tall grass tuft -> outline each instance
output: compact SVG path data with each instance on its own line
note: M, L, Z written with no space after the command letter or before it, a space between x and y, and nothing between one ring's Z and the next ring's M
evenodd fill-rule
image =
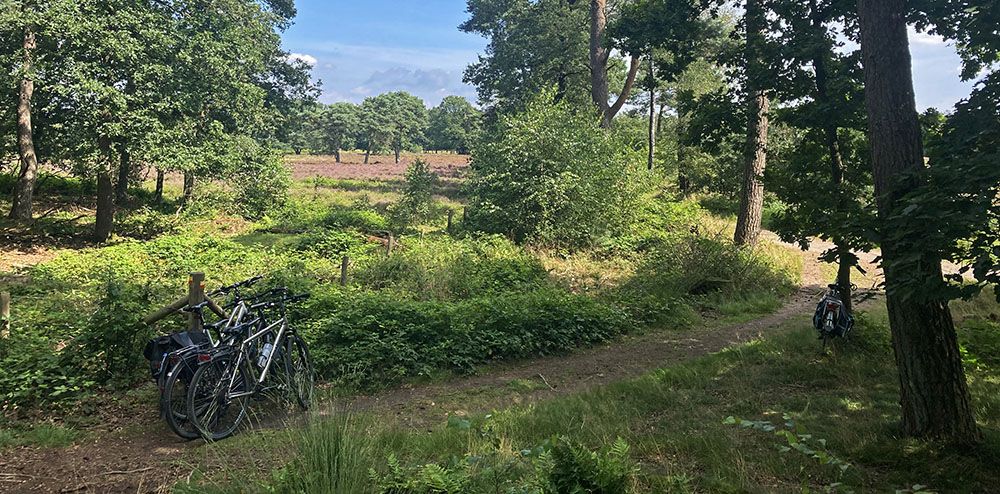
M316 421L305 427L291 432L293 439L299 446L299 457L279 475L280 481L275 493L307 493L324 494L363 493L374 492L370 472L375 466L372 460L377 457L375 443L367 432L368 426L360 419L350 415L338 415L333 418Z

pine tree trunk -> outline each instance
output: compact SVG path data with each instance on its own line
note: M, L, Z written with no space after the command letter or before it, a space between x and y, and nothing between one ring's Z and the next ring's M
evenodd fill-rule
M34 87L33 72L33 58L36 45L35 30L29 26L24 30L23 47L22 73L19 89L17 112L17 137L20 162L20 172L14 188L13 202L9 217L16 220L27 221L32 219L33 198L38 172L38 163L33 140L32 103Z
M188 203L193 197L195 182L195 177L193 172L188 171L184 172L183 182L182 203Z
M115 200L117 204L123 204L127 199L129 178L131 171L131 158L130 153L125 142L119 142L119 157L120 161L118 169L118 174L117 181L115 185Z
M750 105L744 172L739 211L734 238L735 245L755 245L759 238L761 227L764 192L763 175L766 167L769 120L769 99L765 90L754 90Z
M763 75L761 54L765 40L766 24L766 15L760 0L748 0L746 6L746 45L744 54L747 71L748 100L748 120L743 179L740 201L740 206L734 238L735 245L756 245L760 233L764 193L763 176L766 167L769 123L770 99L762 81Z
M341 152L339 148L336 148L334 152L335 154L335 161L338 165L342 162L341 157Z
M903 296L895 290L901 278L915 275L930 282L942 279L940 259L934 252L913 252L905 246L884 242L881 246L887 287L887 302L894 353L899 373L902 432L909 436L942 438L959 443L974 443L981 439L973 414L952 317L946 302L915 296ZM924 168L921 131L916 110L906 23L905 0L859 0L862 51L865 75L865 99L868 116L873 168L881 228L891 227L887 221L912 183L900 179L904 176Z
M163 193L165 177L165 172L161 169L157 169L156 182L154 196L155 202L159 204L163 202Z

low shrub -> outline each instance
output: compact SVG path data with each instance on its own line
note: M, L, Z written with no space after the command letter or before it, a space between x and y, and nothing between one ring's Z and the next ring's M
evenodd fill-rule
M420 301L405 300L387 293L332 291L314 296L305 312L318 316L298 323L310 341L316 368L324 376L350 385L368 388L395 382L408 377L429 375L438 370L468 372L476 366L493 360L512 359L552 354L604 341L621 334L627 329L627 319L620 311L589 298L543 289L524 293L512 293L457 302Z
M373 257L363 264L358 275L361 284L366 287L381 290L391 290L407 297L425 300L450 300L480 297L491 294L529 289L547 284L547 274L539 259L501 236L486 235L457 240L446 237L427 237L419 240L406 239L401 250L390 257Z
M695 234L689 234L662 240L650 249L650 253L639 266L634 276L609 296L633 315L637 320L653 325L682 324L691 320L694 315L690 307L699 305L698 300L718 302L726 299L747 300L753 297L767 296L771 300L789 293L795 286L800 267L792 260L779 256L777 252L766 252L763 247L759 249L738 248L729 242Z

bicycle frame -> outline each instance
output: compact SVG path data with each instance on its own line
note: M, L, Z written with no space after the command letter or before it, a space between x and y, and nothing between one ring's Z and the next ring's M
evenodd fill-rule
M265 335L272 332L275 327L280 327L276 335L273 343L274 347L268 356L266 363L258 376L252 376L256 379L252 390L236 393L227 393L227 399L231 400L242 397L256 394L269 374L269 372L275 356L278 352L278 344L282 342L288 327L287 320L283 317L278 321L262 329L244 340L241 344L235 364L232 369L237 370L248 354L248 350L251 343L260 339ZM230 377L228 387L229 391L233 389L238 371ZM247 365L248 368L253 369L253 365ZM252 369L249 373L254 374Z

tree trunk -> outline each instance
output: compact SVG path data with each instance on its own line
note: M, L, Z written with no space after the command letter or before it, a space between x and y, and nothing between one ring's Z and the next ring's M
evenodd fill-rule
M592 91L592 100L601 113L602 127L609 128L613 119L624 105L630 94L640 67L640 60L636 57L631 57L629 72L622 91L613 105L609 103L609 87L607 70L610 50L603 45L607 27L607 0L591 0L590 9L590 43L589 48Z
M97 172L97 202L94 241L99 243L107 241L113 229L114 201L114 188L111 170L111 144L110 139L101 136L99 144L102 162L99 166Z
M130 153L125 142L119 142L119 157L120 161L118 169L118 178L115 187L115 200L117 204L123 204L127 199L129 178L131 171L131 158Z
M747 71L748 100L748 116L747 137L744 161L744 173L737 224L734 236L735 245L755 245L759 238L764 194L763 175L766 168L770 101L761 79L763 79L761 54L766 28L766 15L759 0L747 0L745 20L746 28L746 45L744 54Z
M334 152L335 156L335 162L338 164L342 163L341 158L341 152L339 148L340 147L336 148Z
M981 439L971 408L971 402L950 310L945 302L917 296L902 296L895 289L903 277L918 276L931 284L942 279L940 259L934 252L913 252L905 246L883 242L881 246L887 290L887 303L895 358L899 371L902 432L909 436L944 438L959 443L974 443ZM858 0L865 79L865 101L867 110L875 185L881 228L891 228L888 219L901 203L900 199L913 184L901 178L924 168L921 131L916 110L906 26L905 0Z
M162 203L163 199L163 193L165 176L165 172L161 169L157 169L156 182L154 196L155 202L158 204Z
M364 161L364 164L369 164L369 160L371 153L372 148L372 144L370 140L367 145L366 149Z
M822 129L823 140L828 152L831 175L831 186L837 194L836 211L843 211L844 207L842 193L845 169L839 141L837 121L831 119L823 120ZM851 270L858 260L850 251L850 247L840 238L835 238L834 242L837 248L838 270L836 283L840 288L845 309L849 312L853 312ZM813 60L816 88L816 100L821 111L833 110L829 95L829 76L827 66L828 57L832 54L832 48L824 43L816 43L816 50ZM818 6L817 0L810 0L810 6L812 17L812 26L817 37L825 36L827 20Z
M762 211L764 195L763 175L766 167L769 120L769 100L766 91L757 89L752 94L750 105L744 173L737 224L733 241L737 245L756 245L761 229Z
M14 188L13 202L9 217L16 220L27 221L32 220L32 208L33 198L38 172L38 163L33 140L32 109L31 104L34 90L33 59L36 43L34 28L28 26L24 31L23 46L22 73L19 89L17 112L17 137L20 162L20 169L19 176Z
M397 165L400 161L401 149L401 142L397 141L395 146L394 147L395 162Z
M650 55L649 66L649 82L650 86L649 97L648 147L647 167L650 171L654 169L656 144L657 121L656 104L655 79L653 69L653 59Z
M195 182L195 177L193 172L188 171L184 172L183 182L182 203L188 203L193 197Z

